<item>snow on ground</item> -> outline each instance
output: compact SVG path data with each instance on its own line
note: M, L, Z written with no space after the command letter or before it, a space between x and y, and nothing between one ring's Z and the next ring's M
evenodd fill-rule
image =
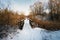
M32 29L29 23L29 20L27 19L23 22L25 23L23 29L24 30L17 29L17 32L9 34L8 37L1 39L2 40L60 40L60 34L59 36L60 32L60 31L53 31L55 32L51 31L48 31L40 28L36 28Z

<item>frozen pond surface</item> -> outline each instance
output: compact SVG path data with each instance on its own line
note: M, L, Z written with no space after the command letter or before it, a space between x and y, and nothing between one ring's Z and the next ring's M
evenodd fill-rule
M29 20L27 19L23 22L25 23L23 29L24 30L17 29L17 32L9 34L9 36L5 38L4 38L0 40L60 40L60 31L53 31L55 32L51 31L53 32L50 31L50 32L43 29L37 28L32 29L29 23Z

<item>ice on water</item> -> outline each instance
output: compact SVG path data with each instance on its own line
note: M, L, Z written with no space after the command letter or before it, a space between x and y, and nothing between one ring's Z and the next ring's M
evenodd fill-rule
M0 40L60 40L60 34L59 36L60 32L60 31L53 31L49 32L49 31L39 28L33 28L35 29L31 28L31 27L29 23L29 19L28 21L27 17L24 21L24 23L23 30L17 29L17 32L16 33L12 33L8 35L9 36Z

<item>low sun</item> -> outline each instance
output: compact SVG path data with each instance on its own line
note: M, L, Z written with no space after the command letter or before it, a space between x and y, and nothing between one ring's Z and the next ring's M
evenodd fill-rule
M13 7L13 10L18 12L19 15L21 11L22 12L23 12L24 15L28 16L29 14L30 9L29 11L29 9L23 6L20 6L15 4Z

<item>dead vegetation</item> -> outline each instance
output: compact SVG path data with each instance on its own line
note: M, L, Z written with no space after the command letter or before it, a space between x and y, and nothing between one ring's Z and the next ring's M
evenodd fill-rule
M34 22L34 23L39 25L35 27L37 27L42 28L48 30L55 31L60 30L60 22L46 21L40 20L37 18L31 16L28 18L31 18L29 19L33 21L30 23ZM34 24L32 27L33 28L35 28Z
M45 4L43 4L43 2L38 1L33 4L33 5L30 6L31 12L30 15L27 17L30 18L29 20L33 21L31 23L33 23L34 21L35 25L39 25L36 27L43 28L47 30L54 30L55 31L55 30L60 30L60 0L49 0L49 2L48 2L48 7L46 7L46 9L44 9L44 6L43 5L45 5ZM35 26L33 25L32 28L35 28ZM36 18L36 17L38 17ZM45 10L45 11L44 10ZM47 11L48 10L48 11Z
M23 25L21 25L25 17L22 13L22 15L20 15L16 12L14 12L10 10L9 11L6 7L6 9L0 9L0 38L6 37L8 34L8 33L13 32L8 30L13 29L15 32L15 29L20 28L21 29Z

